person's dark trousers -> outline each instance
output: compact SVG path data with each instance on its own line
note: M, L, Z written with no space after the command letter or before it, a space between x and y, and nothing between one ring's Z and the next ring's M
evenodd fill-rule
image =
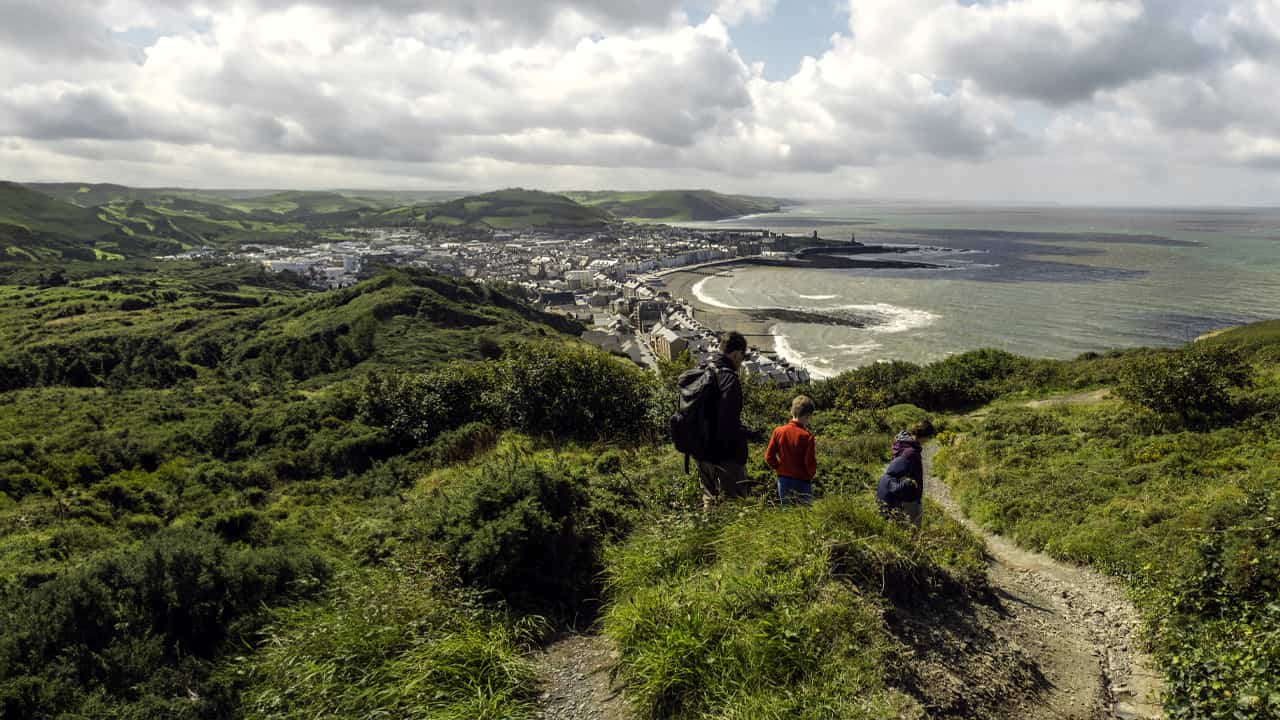
M784 476L777 476L778 495L780 503L784 507L790 504L797 505L811 505L813 501L813 487L812 483Z
M704 510L708 510L720 499L730 499L742 497L745 493L745 466L737 463L703 461L698 461L699 478L703 496Z

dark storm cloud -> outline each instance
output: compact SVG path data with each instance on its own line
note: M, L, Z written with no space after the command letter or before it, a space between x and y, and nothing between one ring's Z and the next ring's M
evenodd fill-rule
M951 71L974 80L987 92L1037 100L1054 106L1089 100L1099 91L1118 88L1161 73L1196 73L1222 60L1222 50L1196 38L1196 24L1213 11L1201 0L1155 0L1144 3L1141 14L1129 21L1118 20L1109 27L1069 28L1046 18L1007 17L991 25L985 32L966 34L954 40L943 40L944 57ZM992 12L975 8L976 13Z
M23 137L36 140L89 139L97 140L129 140L146 139L182 143L199 141L204 134L163 120L145 108L130 110L108 95L92 89L80 89L60 93L51 97L35 97L23 100L0 99L0 134Z
M77 0L61 1L39 0L4 0L0 5L0 45L44 57L68 58L80 60L125 60L129 58L127 46L119 42L103 24L96 21L96 8L93 4Z
M346 0L249 0L256 8L273 11L284 10L297 5L328 8L350 17L371 14L395 17L402 17L419 14L439 14L482 25L507 27L515 31L538 33L551 26L564 10L573 10L604 29L623 29L666 25L687 4L678 0L368 0L357 3ZM155 3L177 10L186 9L196 5L192 0L161 0ZM230 0L211 0L202 5L224 8L233 4Z

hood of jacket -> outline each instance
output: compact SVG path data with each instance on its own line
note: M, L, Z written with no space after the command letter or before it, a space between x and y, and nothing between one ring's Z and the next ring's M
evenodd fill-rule
M919 443L913 440L895 440L892 446L892 453L895 458L910 452L920 453L922 449Z

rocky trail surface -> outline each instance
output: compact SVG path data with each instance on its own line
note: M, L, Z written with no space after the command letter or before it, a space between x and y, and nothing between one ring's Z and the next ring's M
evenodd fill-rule
M1064 564L1047 556L1021 549L1005 538L987 532L965 517L944 483L930 472L937 445L930 445L925 452L927 495L986 542L989 568L988 576L1002 609L995 620L984 623L997 640L991 646L1008 648L1032 665L1037 684L1030 696L1009 697L998 710L998 717L1074 720L1114 719L1125 720L1151 720L1164 717L1159 700L1164 683L1151 658L1138 647L1139 614L1114 582L1088 569Z
M537 659L543 691L541 698L542 716L545 720L631 720L632 716L623 696L620 683L615 683L611 673L618 660L604 637L595 635L568 634L552 642L538 654Z

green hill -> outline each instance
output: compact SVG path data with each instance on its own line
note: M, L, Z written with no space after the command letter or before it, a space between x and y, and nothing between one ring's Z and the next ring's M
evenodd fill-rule
M782 207L782 202L775 199L722 194L707 190L669 190L663 191L619 192L609 191L579 192L566 193L568 196L586 205L606 210L616 217L623 219L652 222L713 221L760 213L778 212Z
M612 654L624 700L638 719L989 717L1038 701L1046 679L992 622L1017 615L992 592L981 542L930 502L919 531L880 516L873 495L889 442L902 426L928 418L939 430L939 465L972 517L1023 544L1113 573L1132 588L1169 679L1171 716L1275 718L1280 496L1280 333L1273 322L1237 329L1176 351L1136 350L1051 362L982 349L923 366L892 362L855 370L806 389L818 405L819 498L811 509L777 508L759 442L751 445L748 498L703 517L698 482L665 440L674 385L575 340L577 325L531 308L492 287L413 270L392 271L344 290L317 293L255 268L171 263L140 272L102 262L0 286L0 714L4 717L321 717L534 718L552 710L541 647L563 633L596 627L601 657ZM761 430L784 421L792 393L749 382L743 420ZM1081 406L1030 399L1114 387L1116 397ZM159 209L143 202L125 215L139 223Z
M465 197L428 208L425 212L426 220L431 223L446 225L484 225L497 229L518 229L536 227L593 227L606 225L614 219L609 213L600 209L583 206L565 196L538 191L517 188Z
M295 217L373 209L380 205L370 200L354 198L331 192L314 192L286 191L258 197L231 200L223 203L229 207L249 213L259 213L263 212Z
M95 260L116 257L122 245L130 245L130 239L126 232L101 218L98 211L58 201L44 194L13 183L0 182L0 261L20 262L70 260Z

